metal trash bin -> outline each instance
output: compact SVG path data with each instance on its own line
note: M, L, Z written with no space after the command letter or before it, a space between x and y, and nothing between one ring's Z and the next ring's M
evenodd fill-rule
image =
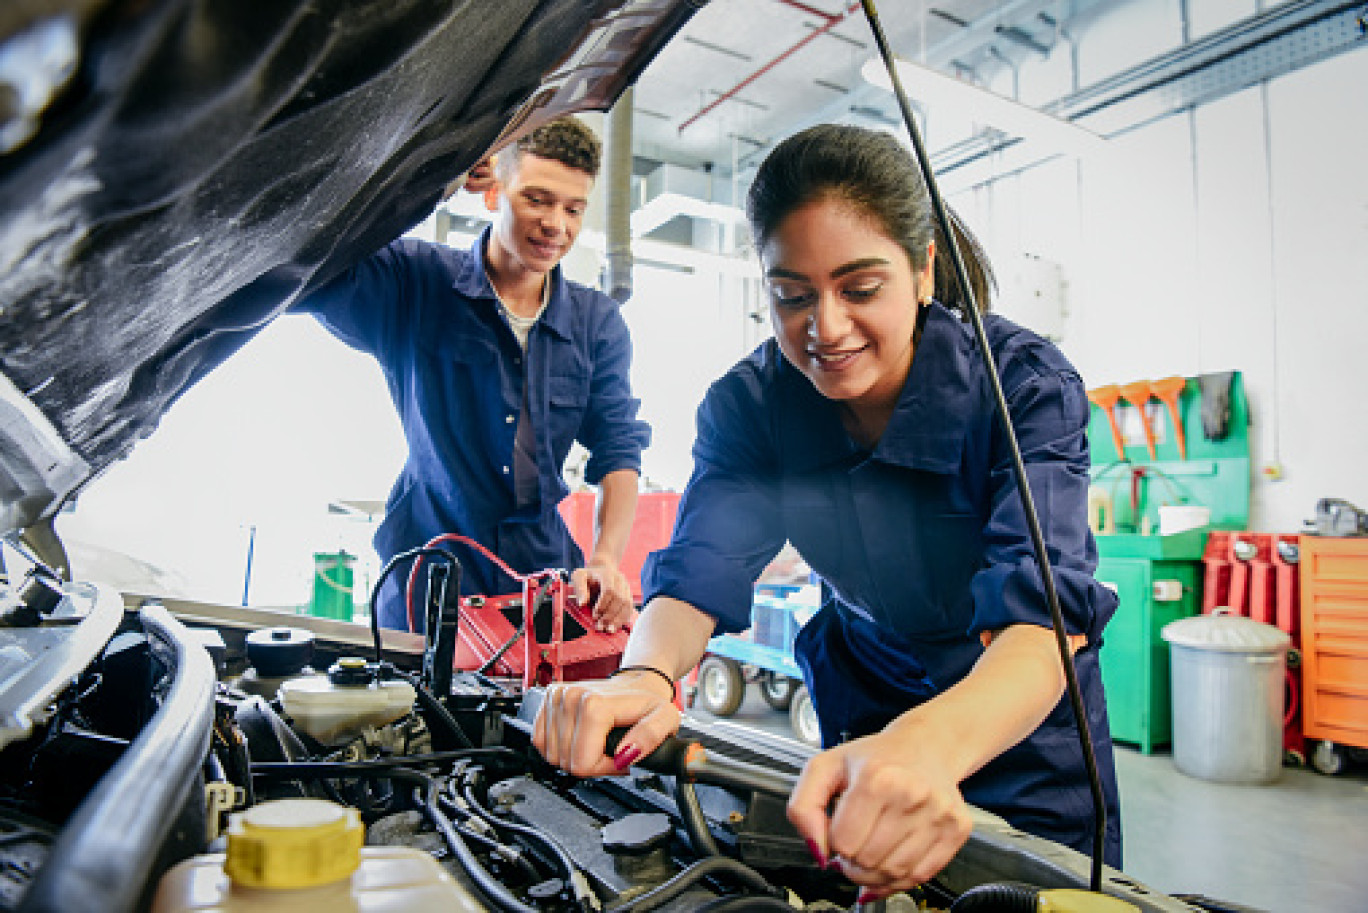
M1291 637L1277 628L1218 608L1214 614L1181 619L1164 626L1162 636L1172 645L1171 666L1174 765L1182 772L1199 779L1235 783L1266 783L1277 779L1281 771L1285 692L1285 659Z

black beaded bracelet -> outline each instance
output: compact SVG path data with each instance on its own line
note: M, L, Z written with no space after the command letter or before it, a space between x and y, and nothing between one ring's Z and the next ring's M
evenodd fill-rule
M622 673L634 671L642 671L654 673L666 681L673 693L676 686L675 681L666 673L662 670L658 668L646 665L630 665L621 667L610 674L609 679Z

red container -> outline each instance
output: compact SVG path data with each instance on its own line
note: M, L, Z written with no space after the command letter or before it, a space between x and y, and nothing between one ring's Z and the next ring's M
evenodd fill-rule
M1208 537L1203 556L1204 572L1202 607L1202 614L1211 614L1215 608L1229 605L1231 578L1233 559L1230 553L1230 541L1232 533L1220 531L1212 531Z
M640 578L641 571L648 554L668 544L678 509L680 494L672 492L647 492L639 495L634 523L620 567L630 582L634 601L640 606L643 596ZM588 557L593 544L596 506L596 494L590 491L573 493L560 503L560 511L574 540Z
M623 629L611 634L595 631L590 614L569 595L551 591L549 612L544 608L537 624L524 625L533 632L532 640L518 633L518 627L527 621L526 600L524 595L463 598L454 668L462 670L478 670L503 648L500 657L487 672L494 676L519 678L528 686L553 682L603 678L618 668L629 634ZM534 602L543 592L534 585L530 590ZM550 585L560 589L559 581Z

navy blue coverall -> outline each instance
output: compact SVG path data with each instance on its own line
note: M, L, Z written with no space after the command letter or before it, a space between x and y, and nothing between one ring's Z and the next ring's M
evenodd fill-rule
M837 403L822 396L769 339L712 386L697 414L695 465L669 546L651 556L643 573L644 596L671 595L717 618L720 632L749 627L753 583L787 538L820 577L829 599L799 633L796 649L827 746L879 731L896 716L946 690L967 675L983 651L979 635L1021 623L1050 626L1049 614L987 379L969 328L938 303L928 305L910 372L887 428L872 452L861 450L844 430ZM1076 659L1109 808L1106 862L1120 866L1120 826L1113 758L1098 660L1102 631L1117 606L1116 595L1095 580L1096 546L1086 522L1089 409L1082 380L1057 347L1004 319L987 314L985 324L1026 464L1069 633L1088 635ZM962 782L964 798L1028 832L1090 852L1093 831L1091 798L1067 696L1032 735Z
M551 295L542 316L530 333L526 356L501 312L481 255L489 235L488 228L466 251L409 239L395 241L312 294L295 309L314 314L326 328L349 345L374 356L381 367L406 437L408 459L391 491L373 544L382 561L444 533L461 533L490 549L520 574L550 568L578 569L584 561L556 507L569 492L561 470L576 439L591 453L584 476L591 485L617 469L640 470L642 449L649 443L649 427L637 418L639 406L630 389L631 341L617 302L598 291L565 279L559 266L550 273ZM529 508L517 509L514 485L514 442L526 384L528 412L534 428L539 500ZM450 544L462 561L464 593L496 594L519 591L519 585L472 551ZM386 582L378 601L382 626L407 627L402 585L408 579L406 569ZM422 625L421 603L415 602L415 621Z

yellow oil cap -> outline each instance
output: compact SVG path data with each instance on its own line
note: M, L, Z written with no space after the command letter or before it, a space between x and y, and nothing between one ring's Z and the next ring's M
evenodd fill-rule
M287 889L315 887L348 878L358 867L364 839L364 829L357 810L327 801L314 799L286 799L265 802L231 816L227 836L226 872L234 884L246 887Z
M1139 910L1136 906L1118 898L1077 889L1053 889L1040 892L1036 906L1038 913L1129 913Z

